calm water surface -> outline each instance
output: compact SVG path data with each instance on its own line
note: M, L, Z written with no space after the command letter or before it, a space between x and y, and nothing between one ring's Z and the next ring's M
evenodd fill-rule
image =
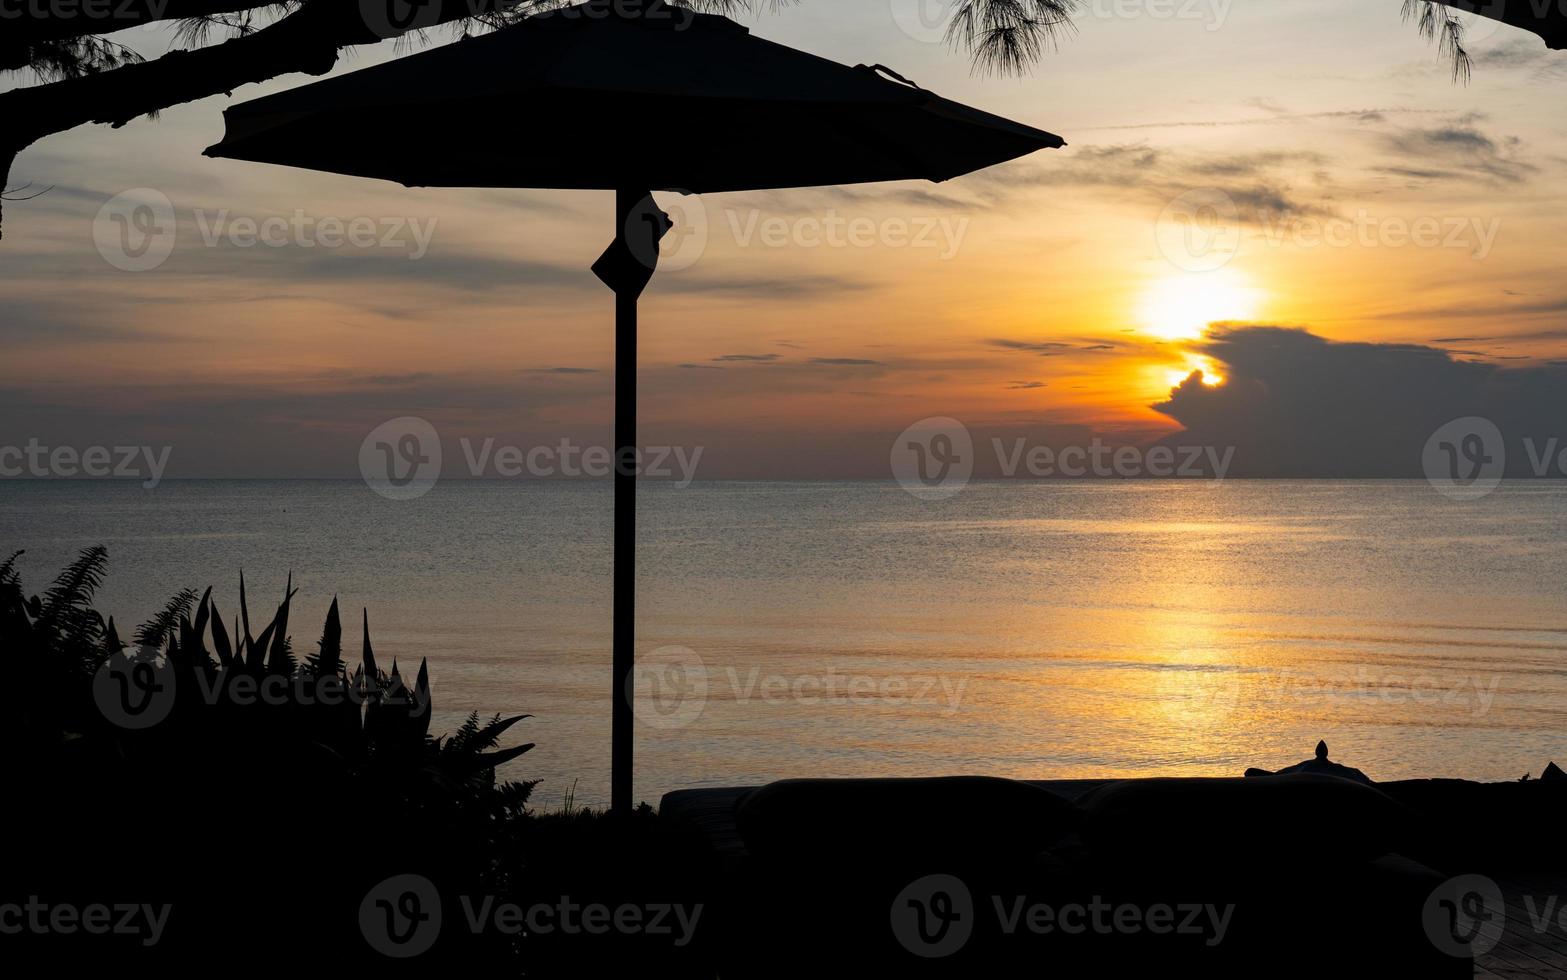
M671 788L756 782L782 776L982 773L1040 778L1113 774L1226 774L1298 761L1324 736L1338 758L1382 779L1433 774L1513 779L1567 753L1567 486L1513 482L1480 501L1448 501L1422 482L977 483L946 502L918 501L891 483L650 485L641 493L639 649L651 669L639 707L637 792L650 801ZM450 730L468 710L534 713L514 731L539 747L509 769L513 778L542 777L536 800L554 806L575 782L578 800L598 803L607 797L611 492L606 484L445 481L418 501L387 501L356 482L187 482L145 490L133 483L0 482L0 549L25 548L24 583L35 592L81 547L106 544L113 566L98 606L124 624L141 622L179 588L212 586L225 616L235 615L238 571L244 569L254 605L277 602L290 569L302 590L293 622L296 651L309 652L334 593L350 623L367 606L379 656L430 660L438 730Z

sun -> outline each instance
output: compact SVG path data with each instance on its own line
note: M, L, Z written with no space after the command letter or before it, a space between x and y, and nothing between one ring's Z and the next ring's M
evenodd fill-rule
M1165 278L1152 283L1145 292L1140 312L1143 329L1148 333L1163 340L1186 340L1200 338L1211 323L1226 321L1242 321L1255 319L1260 302L1260 295L1241 274L1233 270L1225 269L1201 273L1192 273Z
M1210 359L1202 355L1186 354L1181 367L1164 369L1164 380L1168 387L1175 388L1185 382L1193 371L1200 372L1200 382L1205 386L1214 387L1223 384L1225 379L1216 369Z

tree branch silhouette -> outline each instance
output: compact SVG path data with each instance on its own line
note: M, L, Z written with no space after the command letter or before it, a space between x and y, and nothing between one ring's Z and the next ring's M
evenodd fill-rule
M25 18L9 20L0 45L0 71L32 71L43 83L0 93L0 187L5 184L17 155L42 138L93 122L118 127L136 118L288 74L322 75L332 70L342 49L437 29L492 28L570 4L569 0L117 0L92 18L75 6L34 5ZM947 38L952 47L970 52L976 70L1008 74L1026 71L1074 27L1071 19L1084 0L957 0ZM1461 22L1448 8L1467 10L1539 31L1552 46L1561 47L1561 29L1518 5L1496 10L1481 0L1404 0L1404 13L1450 64L1455 82L1467 82L1472 69ZM177 25L176 42L191 45L148 60L104 34L160 23ZM789 6L799 0L669 0L673 5L709 12L730 14ZM398 4L416 23L405 30L370 27L365 14L383 4ZM214 33L227 39L208 43Z

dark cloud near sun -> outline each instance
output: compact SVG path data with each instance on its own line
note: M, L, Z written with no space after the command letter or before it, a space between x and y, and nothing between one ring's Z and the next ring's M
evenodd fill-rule
M1251 477L1422 478L1422 453L1433 432L1453 419L1477 415L1495 422L1505 437L1508 475L1534 476L1524 438L1543 448L1550 438L1567 436L1567 366L1547 364L1513 367L1462 360L1443 350L1416 344L1335 342L1297 328L1246 326L1223 330L1196 348L1217 363L1226 383L1210 387L1194 376L1153 408L1182 424L1186 431L1165 440L1172 444L1235 447L1232 475Z

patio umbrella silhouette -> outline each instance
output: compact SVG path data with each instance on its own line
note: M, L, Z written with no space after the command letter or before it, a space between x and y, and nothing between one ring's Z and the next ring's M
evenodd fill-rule
M1438 0L1451 9L1487 18L1534 33L1541 37L1549 49L1560 50L1567 47L1567 8L1556 2L1509 2L1505 0Z
M616 294L613 666L611 807L619 812L630 809L632 765L637 303L657 264L660 241L671 225L650 196L655 189L699 193L918 179L942 181L1064 143L1053 135L936 96L880 66L846 66L755 37L746 28L722 16L699 14L655 0L596 0L534 17L502 30L234 106L225 111L226 135L207 155L391 180L409 186L598 189L616 192L616 238L592 269Z

